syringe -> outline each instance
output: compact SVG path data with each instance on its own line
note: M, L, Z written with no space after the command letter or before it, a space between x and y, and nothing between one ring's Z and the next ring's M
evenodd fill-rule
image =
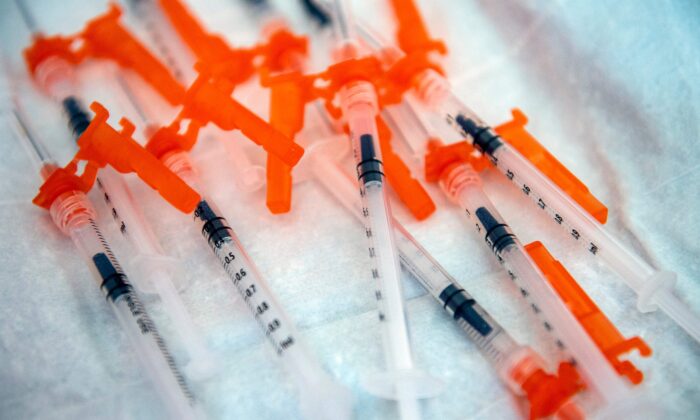
M286 369L297 382L300 392L300 407L303 415L309 419L349 418L352 410L352 401L348 390L333 381L325 372L301 338L294 325L278 301L268 284L245 252L232 230L215 205L210 199L204 199L198 205L194 213L194 220L212 250L219 260L273 348L282 361ZM175 149L158 156L164 164L194 188L199 184L195 171L185 151ZM154 123L148 109L135 103L136 96L128 92L128 86L121 84L122 89L127 90L125 96L135 108L141 109L146 125ZM162 150L152 141L151 150Z
M613 269L638 296L637 308L642 312L650 312L660 308L692 337L700 343L700 318L672 292L676 279L675 273L655 269L647 262L620 243L602 226L600 217L593 217L576 201L572 199L527 159L506 141L500 137L471 110L458 99L445 77L433 69L426 69L415 76L412 81L414 91L419 99L444 117L446 124L455 129L479 150L489 156L494 165L542 210L546 211L555 223L564 227L571 237ZM404 54L398 49L385 43L371 30L357 22L357 30L373 49L384 49L383 53L392 55L394 60L401 59ZM409 38L414 30L426 37L427 33L422 27L415 30L417 13L410 11L411 24L403 28L403 36ZM416 8L412 2L400 1L403 13L409 8ZM318 1L318 6L328 8L327 2Z
M373 378L367 385L369 391L385 398L393 398L398 401L400 416L405 419L420 418L420 412L417 398L427 397L435 392L434 380L416 370L413 360L400 279L400 271L391 219L391 212L384 182L376 121L378 110L376 88L367 80L356 78L350 80L340 88L339 97L343 116L349 127L363 204L362 211L365 227L365 233L368 239L372 278L378 283L375 295L379 305L379 318L383 330L385 358L388 371ZM340 62L358 57L359 44L354 36L354 29L344 1L335 0L333 24L338 42L334 54Z
M97 185L102 190L105 203L111 210L120 232L129 242L133 251L133 263L139 267L139 273L137 287L144 292L157 293L161 300L169 316L177 326L176 330L188 355L189 361L186 369L193 378L204 378L215 374L216 357L209 351L197 327L194 324L175 286L175 279L172 272L173 268L172 258L168 256L153 232L121 176L110 168L105 168L97 178ZM65 94L61 103L76 141L91 121L75 93L77 89L70 80L70 68L66 68L66 86L71 86L70 90L71 94Z
M444 76L432 69L426 69L414 76L413 81L414 91L423 102L444 117L444 121L455 129L480 151L489 156L494 165L541 209L547 213L552 221L565 229L568 235L583 246L593 255L599 258L621 277L626 284L638 295L637 309L644 313L660 308L692 337L700 343L700 318L673 293L676 277L675 273L656 269L643 259L624 246L577 202L573 200L519 152L498 135L470 109L460 101ZM412 1L397 1L392 1L400 26L400 36L408 37L415 29L417 19L421 19ZM401 23L401 16L410 16L410 22Z
M179 82L186 86L196 79L196 73L194 69L194 58L187 49L182 46L180 37L170 24L168 20L158 5L156 0L126 0L127 8L128 13L140 22L149 36L150 40L173 75Z
M127 0L128 7L127 11L137 19L148 33L152 44L156 47L163 59L164 63L176 78L187 85L196 78L195 65L195 54L191 49L184 46L181 37L173 26L171 19L177 19L172 15L166 16L163 10L163 4L156 0ZM230 168L235 172L234 183L242 192L249 193L256 191L264 185L265 179L265 168L252 162L245 150L240 133L208 133L207 135L218 137L225 136L233 137L222 142L233 164ZM169 3L171 7L178 7L185 11L179 3Z
M193 218L196 226L223 267L267 339L287 370L297 383L300 391L300 408L305 418L314 419L343 419L350 418L352 409L351 397L347 389L337 383L326 373L303 341L294 324L284 310L268 284L245 251L226 220L211 199L202 199L194 211ZM157 157L171 170L196 190L201 191L197 175L187 152L172 146L172 139L154 136L149 144L149 151L166 150L163 154ZM165 149L158 146L156 138L164 140L170 147ZM133 101L135 96L127 93L126 98ZM144 109L143 115L148 118L148 111ZM139 105L132 102L133 107ZM154 121L148 120L146 125ZM122 89L129 89L123 85Z
M669 271L658 270L617 241L605 228L576 202L568 197L565 193L518 152L487 126L465 107L455 107L457 100L451 92L440 108L478 149L489 156L494 165L541 209L547 213L552 221L565 229L570 237L613 269L638 296L637 307L641 312L649 312L660 308L692 337L700 343L700 318L672 292L677 276Z
M406 230L397 220L392 219L402 269L418 281L452 317L492 365L511 392L518 396L524 396L529 400L530 418L540 418L556 414L573 416L578 409L570 399L581 387L580 379L571 364L564 362L559 365L558 376L547 374L544 361L531 348L518 344ZM338 138L331 138L305 147L306 153L298 170L306 171L349 211L356 216L358 221L362 222L362 202L355 192L352 180L344 174L334 159L338 153Z
M172 259L168 257L146 221L139 207L135 202L121 176L111 169L107 167L99 176L97 182L106 205L111 209L120 232L130 243L134 262L141 268L136 285L143 292L158 293L168 314L177 325L177 330L181 343L190 358L186 369L193 378L205 378L215 373L215 358L208 349L178 294L172 273ZM56 55L39 62L34 71L34 78L41 89L62 106L76 141L90 123L90 118L77 96L78 89L71 64Z
M333 381L325 372L306 346L291 320L286 313L269 286L245 251L226 220L211 199L203 199L198 205L193 216L194 221L210 248L219 260L269 342L285 367L297 382L300 391L301 411L306 418L315 419L348 419L351 414L351 398L347 389ZM187 154L181 150L161 156L163 163L195 189L197 184L196 175Z
M422 139L430 151L425 159L426 178L433 181L440 180L443 191L463 208L468 216L475 224L501 262L505 265L512 280L521 286L521 294L531 299L534 312L543 316L545 329L558 335L557 344L560 348L576 346L575 351L571 351L588 384L608 398L607 402L617 401L612 405L613 411L628 401L626 384L620 380L592 339L544 277L540 270L525 251L481 189L480 178L472 166L467 163L469 146L465 144L440 147L438 141L431 141L430 133L409 104L403 103L394 109L398 125L406 144L414 155L425 148L416 139ZM600 382L594 385L590 382L590 375L594 375ZM412 135L413 141L407 141ZM581 366L587 362L590 366ZM601 376L598 372L606 374Z
M628 410L632 395L629 388L618 376L594 342L544 277L542 273L526 252L512 231L483 192L479 175L465 157L463 151L453 146L442 147L433 143L426 158L426 178L434 181L439 180L445 194L459 204L479 233L500 261L523 296L530 300L533 311L544 318L544 327L555 334L557 346L572 355L587 384L593 389L608 409L620 414L622 409Z
M49 210L53 221L62 232L70 237L85 260L100 286L143 367L172 418L191 419L203 417L187 384L168 348L142 303L139 296L119 264L95 221L96 213L91 202L80 188L83 184L80 179L58 167L41 141L29 132L28 128L15 105L12 112L3 116L10 117L15 132L45 181L33 202Z

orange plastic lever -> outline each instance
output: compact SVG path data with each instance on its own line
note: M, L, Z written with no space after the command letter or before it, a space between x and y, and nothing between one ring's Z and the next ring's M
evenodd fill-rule
M588 189L585 185L539 143L525 128L528 119L523 112L516 108L512 110L513 120L495 127L495 132L507 141L535 166L593 217L601 223L606 223L608 210Z
M32 76L35 77L37 69L41 63L50 58L55 57L59 58L73 65L79 64L84 58L84 54L73 47L74 43L74 39L69 37L55 36L48 37L36 33L33 37L33 43L22 52L29 71Z
M120 9L114 3L105 14L89 21L83 31L75 35L66 37L57 36L51 37L36 36L32 45L25 50L24 55L30 71L33 75L39 64L50 57L57 56L74 65L78 64L88 57L110 59L122 67L134 71L162 95L167 100L174 105L180 104L184 95L184 87L179 84L163 64L150 53L135 37L120 24L119 19L121 15Z
M429 34L421 15L413 0L390 0L398 25L396 38L401 49L408 53L420 50L425 51L436 50L442 53L446 53L446 47L442 41L432 39Z
M307 41L306 37L297 36L285 29L281 29L275 32L266 43L248 48L233 48L220 36L207 32L199 22L180 0L159 0L162 8L175 29L195 55L199 61L208 64L212 76L225 78L234 85L240 84L252 77L256 69L256 58L262 56L265 66L269 68L283 66L290 58L287 52L293 50L306 55Z
M264 27L262 32L267 42L260 49L264 58L260 70L260 84L270 88L269 118L271 126L293 141L304 125L305 107L313 92L312 80L302 75L303 63L307 55L308 38L297 36L291 32L283 21L275 20L270 22ZM286 213L291 209L292 189L293 185L292 168L274 155L268 153L266 165L266 204L271 213L276 214Z
M423 220L430 216L436 209L435 205L430 196L418 180L413 177L408 167L394 151L391 147L392 134L390 129L382 118L379 115L376 120L380 147L382 156L383 168L389 183L400 199L416 219Z
M543 245L539 242L533 242L524 247L543 273L549 282L605 356L609 362L621 376L625 376L634 384L640 384L643 379L643 373L636 368L629 360L620 360L620 356L636 349L642 357L649 357L652 352L646 343L639 337L625 339L621 334L561 264L555 260Z
M50 173L40 188L38 193L33 200L33 204L48 210L57 198L63 194L74 191L80 191L87 193L91 188L95 180L97 171L97 167L93 165L86 166L84 173L80 176L76 175L77 166L75 162L71 162L64 168L42 168L42 172Z
M161 10L164 12L179 35L201 62L202 61L208 62L221 61L226 58L230 51L225 41L219 37L209 34L188 9L184 4L177 0L159 0Z
M106 122L110 113L100 104L94 101L89 107L95 114L89 126L78 140L79 151L72 162L84 160L97 167L103 167L108 164L121 173L134 172L145 182L172 205L182 212L189 213L193 211L200 200L200 196L183 181L169 170L155 157L136 142L131 136L135 127L126 119L121 119L120 124L123 128L119 133Z
M431 182L438 182L444 174L449 172L455 165L471 164L475 170L480 171L486 168L489 164L486 158L482 155L474 153L475 149L465 141L458 142L448 145L444 145L438 140L432 139L428 144L424 164L426 181Z
M393 85L388 92L395 97L392 101L400 100L402 93L411 88L418 88L423 75L428 69L444 75L443 67L433 60L432 53L447 54L447 48L441 40L431 38L418 9L413 0L390 0L391 6L397 21L397 30L396 37L398 45L405 55L397 60L397 53L384 54L385 58L390 59L385 63L390 67L387 71L387 76Z
M529 403L529 419L537 419L550 417L556 413L562 413L562 409L579 391L586 388L576 369L571 363L565 362L560 363L556 375L547 373L529 357L521 361L511 369L508 376L522 389ZM570 417L563 418L571 419Z
M157 91L172 105L180 104L184 96L184 88L171 74L168 69L145 48L119 21L121 10L113 3L107 13L88 22L84 30L79 36L84 42L83 48L87 51L87 55L92 57L110 59L122 67L134 71Z
M303 84L292 79L278 83L270 85L270 125L292 141L296 135L303 127L304 119L304 111L306 103ZM292 180L291 167L272 153L267 156L267 179L266 202L268 209L274 214L287 213L291 209Z
M197 141L200 128L201 128L197 122L191 121L185 133L180 135L180 121L174 121L171 125L160 127L151 134L145 148L159 160L164 156L170 152L176 151L178 152L182 151L187 152L191 150Z
M299 160L303 154L303 149L247 108L230 96L230 86L221 86L223 81L210 78L206 72L202 71L199 76L188 90L181 114L181 118L191 118L203 126L210 122L225 130L238 129L251 140L279 158L287 165L294 166Z
M254 60L257 53L255 49L231 48L225 40L220 36L208 33L183 3L178 0L159 0L161 7L177 32L185 42L200 62L207 63L213 75L224 77L234 84L239 84L247 80L255 73Z

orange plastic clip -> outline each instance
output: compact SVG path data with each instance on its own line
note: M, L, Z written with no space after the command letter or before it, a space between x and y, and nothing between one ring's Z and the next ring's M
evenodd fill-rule
M145 147L150 153L160 160L164 156L170 152L181 151L187 152L191 150L197 141L200 127L197 122L191 121L185 133L180 135L180 121L174 121L171 125L158 128L150 137Z
M177 32L200 62L207 63L213 76L224 77L235 85L248 80L255 72L253 60L258 52L254 49L235 49L230 47L224 39L219 36L208 33L183 3L178 0L159 0L161 7Z
M413 177L409 169L397 154L391 149L391 142L392 134L390 129L382 118L378 115L377 122L378 135L384 170L389 183L400 199L416 219L423 220L430 216L436 209L435 205L431 198L420 182Z
M270 125L292 141L297 133L303 128L304 118L304 110L306 105L304 84L299 81L291 79L271 84L270 89ZM268 209L274 214L287 213L291 209L292 180L291 167L274 155L268 153L267 162L267 179L266 202Z
M465 141L462 141L448 145L444 145L438 140L434 139L429 141L425 161L425 177L428 182L436 182L440 180L444 174L449 173L454 166L467 163L472 165L478 172L488 167L488 161L483 155L475 154L475 149Z
M559 413L568 413L567 408L572 397L582 390L585 386L576 369L571 363L565 362L559 363L557 375L549 374L540 367L536 360L531 357L526 357L516 365L508 372L508 376L520 387L529 403L529 419L546 418ZM573 417L563 417L569 419Z
M306 103L310 100L313 89L313 80L302 75L303 60L307 53L308 43L307 38L294 35L284 24L278 21L273 21L264 28L263 33L267 33L265 46L260 47L264 57L260 72L261 85L270 87L270 125L288 138L293 141L298 133L303 128ZM267 187L266 192L266 205L273 214L287 213L291 208L292 188L292 168L274 155L268 153L266 168ZM285 72L271 78L270 74Z
M328 82L326 87L318 90L317 94L325 100L325 106L330 115L334 118L339 118L342 114L339 108L334 105L333 101L337 93L342 87L351 82L360 80L372 83L378 91L379 97L380 107L383 106L381 93L378 89L383 86L384 79L381 64L376 56L368 56L360 58L351 58L340 61L328 67L325 71L311 77L322 79Z
M495 127L495 132L506 140L526 158L593 217L601 223L606 223L608 210L588 189L585 185L539 143L525 128L528 119L522 111L516 108L512 110L513 120Z
M155 157L136 142L131 136L135 128L125 117L119 121L123 129L119 133L106 122L110 113L100 104L94 101L89 107L95 114L89 126L77 141L80 148L73 161L85 160L100 168L108 164L121 173L134 172L145 182L172 205L182 212L189 213L193 211L200 200L200 196L183 181L169 170Z
M539 242L534 242L525 246L527 251L544 274L547 280L553 287L611 364L621 376L625 376L634 384L639 384L643 379L643 374L629 360L620 360L620 356L636 349L642 357L649 357L652 352L646 343L638 336L626 340L560 263L554 259L544 246Z
M225 130L238 129L251 140L262 147L267 151L277 156L287 165L294 166L299 160L303 154L303 149L247 108L231 97L229 93L232 87L223 80L211 78L206 71L200 68L199 76L188 90L181 114L181 118L191 118L203 126L210 122Z
M301 70L301 60L308 55L308 37L297 35L290 31L286 26L273 23L272 27L267 28L270 33L265 42L257 48L259 54L263 56L262 68L269 73Z
M404 51L405 55L397 60L392 53L386 57L394 57L388 63L387 77L391 82L391 86L387 92L391 99L386 99L393 103L400 101L403 94L406 90L417 87L422 79L420 76L428 70L433 70L438 73L444 75L444 71L440 65L431 59L431 54L435 52L443 55L447 53L446 45L441 41L430 37L419 11L413 0L390 0L397 22L397 33L396 37L400 48Z
M33 44L24 51L25 60L32 75L36 77L36 70L41 63L52 57L58 57L73 65L79 64L88 57L101 58L112 60L122 67L134 71L162 95L167 100L174 105L181 104L184 94L184 88L174 79L165 66L152 55L140 42L119 23L120 10L116 5L112 5L107 13L89 21L84 30L76 35L66 37L58 36L51 37L35 36Z
M94 165L87 165L84 172L81 176L75 174L77 167L75 163L71 162L64 168L52 168L48 177L40 188L38 193L33 200L33 204L48 210L57 198L63 194L75 191L80 191L87 193L91 188L96 177L97 169Z
M121 10L113 3L108 12L103 15L89 21L82 33L77 36L85 41L82 48L88 56L113 60L122 67L134 71L162 95L171 105L177 105L181 103L184 96L184 87L175 79L164 65L157 59L128 31L120 23Z
M430 37L420 13L413 0L390 0L398 25L396 38L401 49L408 53L420 50L427 51L435 50L443 54L447 51L443 42L439 40L435 40Z
M36 75L36 71L40 64L51 57L57 57L73 65L79 64L84 58L84 54L73 48L75 42L74 38L58 36L47 37L40 34L33 35L33 43L23 51L24 58L30 73L34 78Z

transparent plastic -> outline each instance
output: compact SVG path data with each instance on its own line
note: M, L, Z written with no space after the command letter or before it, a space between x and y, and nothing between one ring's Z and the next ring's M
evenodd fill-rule
M513 174L511 180L521 191L529 187L529 195L538 208L546 211L554 222L563 227L571 238L581 244L589 252L599 258L621 277L624 282L638 295L638 309L642 312L649 312L660 308L695 340L700 342L700 318L688 308L688 306L672 293L676 279L675 273L657 270L614 238L603 226L534 167L516 150L505 144L494 151L493 157L497 160L497 167L504 174ZM546 205L543 209L540 201Z
M355 43L356 38L355 33L355 26L352 13L350 11L350 1L346 0L331 0L333 5L330 8L332 16L334 36L339 43Z
M147 376L154 386L171 418L178 419L198 419L204 417L194 398L185 380L166 345L120 266L95 221L96 214L92 204L82 191L67 191L57 197L51 205L49 211L55 225L65 234L71 237L79 252L85 260L99 285L107 294L107 298L145 371ZM42 142L33 137L20 115L18 108L13 103L13 130L38 168L43 179L47 179L57 167ZM56 78L45 86L55 98L60 99L70 94L73 88L71 77L66 77L66 68L58 61L50 65L60 70L55 72ZM120 284L121 295L110 295L108 284ZM98 261L112 271L110 275L100 272Z
M120 231L129 241L134 266L139 267L136 285L142 292L155 293L159 295L168 314L177 326L177 332L189 358L186 369L192 378L202 379L212 376L216 369L216 359L207 348L202 337L193 323L176 289L175 282L179 277L172 274L174 264L172 258L167 257L165 253L128 189L121 176L108 167L100 171L96 184L102 189L104 201L112 213ZM72 66L63 59L52 57L41 63L37 68L36 77L37 82L47 94L60 103L66 98L75 97L78 89Z
M459 284L410 234L396 219L392 221L401 268L412 276L435 298L440 302L440 294L451 285L460 288ZM356 216L358 220L362 221L362 203L356 193L351 181L335 163L320 156L315 161L313 168L316 181L318 182L350 212ZM510 353L519 347L516 343L488 313L476 303L474 307L493 329L488 335L484 336L475 331L471 325L463 322L459 325L475 343L487 358L498 365L507 358Z
M260 189L265 185L266 175L266 171L264 166L253 163L248 153L245 149L242 139L237 137L236 133L225 133L235 137L222 142L224 146L231 163L230 167L234 174L233 181L240 190L245 193L251 193ZM216 135L224 135L224 133Z
M478 330L462 317L455 318L459 326L492 364L501 379L516 396L526 395L525 385L531 377L546 371L546 364L531 348L520 345L476 302L471 306L484 323L491 328L487 333ZM440 305L445 305L440 295L447 290L460 290L460 286L430 254L412 237L398 221L394 219L393 224L402 269L421 283ZM307 159L312 158L311 165L315 179L319 183L351 213L355 215L358 221L362 222L361 201L354 192L352 180L346 176L329 155L307 153ZM555 408L557 413L567 410L578 410L566 395L562 397L555 392L549 392L542 397L545 392L538 389L536 393L539 401L551 405L562 404ZM472 298L465 291L465 298Z
M547 330L553 333L556 338L557 345L574 357L576 364L587 383L606 404L617 404L623 402L629 397L631 392L629 388L611 367L607 360L586 332L546 280L536 265L531 259L517 239L513 236L512 241L499 250L494 247L494 251L508 272L515 285L524 290L522 294L532 301L534 311L544 318L543 324ZM487 230L478 212L487 211L496 223L506 226L504 220L483 192L478 175L470 165L465 164L455 168L443 182L442 186L448 195L455 200L466 213L480 234L487 235Z
M412 160L417 164L414 167L421 170L423 169L428 140L436 137L433 133L429 132L426 125L419 114L412 99L407 96L402 103L385 108L382 113L385 119L392 129L392 131L402 133L401 138L410 151Z
M375 293L379 307L379 319L382 325L384 350L387 371L367 378L364 385L369 392L384 398L397 399L402 418L420 418L420 412L416 399L432 397L441 389L437 380L415 369L413 360L400 278L400 268L391 221L392 217L381 170L381 158L376 124L377 102L375 88L367 81L354 81L341 88L340 99L343 115L349 126L352 146L360 178L360 194L363 203L362 212L368 241L371 273L377 285ZM376 165L365 173L364 165Z
M77 86L72 65L65 60L55 56L46 59L39 64L35 71L35 80L41 89L55 101L59 103L77 91Z
M194 398L166 345L144 307L134 289L129 287L128 290L114 299L107 298L119 321L146 373L164 402L172 418L185 419L203 418L202 414L196 406ZM77 218L73 215L63 219L59 226L67 232L90 267L97 281L103 286L105 279L96 266L95 257L100 255L106 256L116 273L120 273L123 283L129 284L119 265L103 237L95 221L90 216ZM81 199L85 205L90 205L83 194ZM52 206L52 214L55 213Z
M136 268L139 280L135 284L139 290L145 293L154 293L159 296L168 315L176 326L177 333L188 356L188 363L185 369L192 379L202 379L212 376L216 371L217 359L207 347L199 330L194 324L178 292L177 282L181 283L182 279L176 273L179 268L177 260L167 256L130 192L122 177L111 168L107 167L100 171L97 184L102 193L103 199L113 215L112 219L117 225L119 232L130 242L131 265Z
M149 36L152 45L154 45L159 55L163 58L164 62L177 80L187 86L195 80L196 74L194 67L195 59L183 43L179 36L161 10L156 0L126 0L128 14L140 22Z
M593 255L599 258L621 277L624 282L638 295L637 309L642 312L650 312L659 308L663 311L695 340L700 343L700 318L682 301L673 292L676 276L671 272L657 270L614 238L605 228L517 151L501 139L504 143L493 151L491 158L497 168L536 204L536 208L546 211L553 222L564 228L568 235ZM474 121L478 126L487 127L486 123L460 101L453 93L444 77L433 71L428 71L423 74L417 91L418 97L446 117L446 123L465 135L459 125L455 123L459 115Z
M305 344L293 323L265 280L243 248L240 242L212 200L203 199L196 208L193 218L197 228L202 234L208 245L217 257L265 336L287 371L292 375L300 391L300 405L303 415L310 419L347 419L351 417L352 406L351 395L345 387L337 383L326 373ZM197 189L197 176L186 153L182 152L174 152L163 157L164 164L194 188Z

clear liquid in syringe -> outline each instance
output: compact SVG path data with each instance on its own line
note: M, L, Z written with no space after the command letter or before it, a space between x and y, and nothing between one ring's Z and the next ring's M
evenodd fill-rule
M426 251L411 242L407 233L400 228L396 228L396 238L402 267L426 288L437 300L443 304L445 310L452 315L456 322L485 355L497 364L503 361L518 346L499 324L447 273L443 271L439 265L427 255Z
M498 260L504 267L510 280L515 284L518 289L520 294L529 304L530 308L536 316L540 319L545 330L554 337L557 348L562 351L566 351L566 347L551 324L546 318L542 310L532 296L526 285L524 283L509 266L508 260L502 256L511 250L514 252L525 252L522 246L514 235L511 233L508 225L495 219L489 210L485 207L481 207L476 210L476 214L474 214L468 209L464 209L467 216L474 224L478 233L487 236L488 243L489 235L496 231L491 226L492 224L503 231L502 238L508 237L513 239L513 243L499 250L494 247L492 249ZM538 281L545 281L541 274ZM571 362L575 364L573 357Z
M139 357L144 359L149 367L157 372L164 370L169 371L176 383L172 384L166 374L159 374L151 375L154 381L164 387L177 386L190 404L194 404L195 399L166 344L127 277L122 270L94 220L90 220L90 229L99 243L102 252L95 253L91 258L94 269L102 280L101 288L105 294L108 301L112 303L115 313L124 326L127 333L138 331L138 337L127 334L137 348ZM162 359L154 357L154 353L160 353ZM170 395L165 389L159 387L158 390ZM137 328L133 330L132 323L136 323Z
M286 324L286 316L277 313L280 307L259 280L259 275L238 243L225 219L214 210L207 201L201 200L194 213L194 218L202 224L202 234L207 240L210 246L224 267L231 280L276 352L280 356L297 342L292 331Z
M598 255L601 246L590 238L586 238L580 229L573 225L570 220L550 205L550 200L534 186L520 175L520 171L511 165L504 163L504 159L498 159L504 155L508 155L508 161L513 160L513 151L511 147L503 142L485 123L476 117L468 117L461 113L448 113L446 120L448 125L452 126L466 138L472 138L479 149L486 154L494 166L524 194L536 203L538 208L546 212L553 221L565 228L574 240L587 242L586 247L591 254Z

